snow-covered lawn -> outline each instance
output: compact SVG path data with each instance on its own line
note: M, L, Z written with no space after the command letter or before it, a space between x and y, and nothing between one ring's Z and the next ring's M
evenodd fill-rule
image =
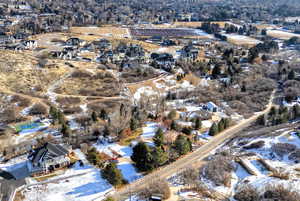
M154 137L156 132L159 127L159 125L157 123L153 122L146 122L144 127L142 128L143 132L141 136L142 138L147 140L148 138L148 140L153 138Z
M133 180L134 181L140 178L141 176L142 178L142 175L136 171L136 170L132 163L126 162L122 162L117 164L118 169L120 169L123 175L124 179L126 179L130 184Z
M129 158L132 154L132 148L128 146L122 146L116 143L99 143L99 142L93 145L100 153L104 153L113 158L114 156L115 158L114 152L117 153L123 157Z

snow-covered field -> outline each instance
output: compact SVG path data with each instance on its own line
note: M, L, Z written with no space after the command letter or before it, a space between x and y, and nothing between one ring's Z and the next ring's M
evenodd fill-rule
M73 174L77 174L82 173L83 175L64 179L52 178L53 179L60 179L50 183L29 187L22 191L25 197L24 201L34 201L38 200L49 201L90 201L96 198L103 196L108 192L112 190L112 186L104 180L101 176L100 170L88 165L84 167L81 167L77 164L75 167L67 171L63 176L69 176Z
M136 92L133 97L134 97L135 100L140 100L141 98L141 97L145 96L147 97L152 96L158 94L158 92L156 91L154 91L154 89L150 87L143 87L139 88Z
M228 41L238 45L255 45L261 42L261 41L258 40L247 36L234 34L225 34L225 35L228 39Z
M291 37L295 37L295 36L300 38L300 34L297 34L281 30L268 30L267 33L267 35L280 39L287 40L291 38Z

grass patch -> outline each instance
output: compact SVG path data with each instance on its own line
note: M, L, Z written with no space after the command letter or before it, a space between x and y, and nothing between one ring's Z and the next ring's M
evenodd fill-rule
M33 178L39 182L41 182L56 176L58 176L58 174L55 173L46 175L42 176Z
M138 129L132 133L133 134L129 136L120 140L119 144L123 146L127 146L130 145L131 142L137 138L142 134L142 128L140 128Z

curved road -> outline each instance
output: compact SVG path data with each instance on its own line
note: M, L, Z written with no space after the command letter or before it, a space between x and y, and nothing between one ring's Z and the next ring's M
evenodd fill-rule
M254 114L253 116L248 119L244 120L238 124L233 126L214 137L207 143L199 148L193 152L174 162L155 171L155 172L151 173L120 189L118 189L114 192L114 196L121 197L127 195L133 191L137 191L144 188L148 186L148 184L152 182L157 179L165 179L186 169L187 168L191 167L193 163L198 162L209 156L212 151L222 144L227 140L233 137L256 120L260 115L265 114L269 112L273 104L274 94L276 92L273 92L270 99L269 103L264 111L259 112Z

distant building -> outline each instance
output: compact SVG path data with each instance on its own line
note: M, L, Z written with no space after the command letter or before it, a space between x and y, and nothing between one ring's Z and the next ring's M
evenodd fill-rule
M213 112L218 112L219 109L217 105L210 101L211 102L208 102L205 106L206 108L204 109L208 109L206 110Z

